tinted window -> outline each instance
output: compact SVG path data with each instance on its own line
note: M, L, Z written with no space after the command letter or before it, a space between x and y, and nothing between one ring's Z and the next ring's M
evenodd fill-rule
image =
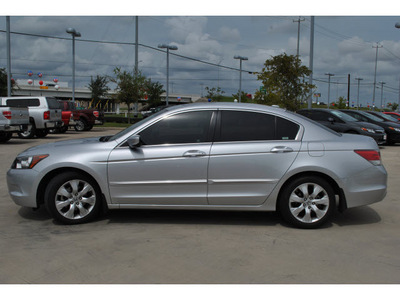
M279 140L291 140L295 139L299 130L299 125L285 119L278 117L276 117L276 139Z
M210 135L209 133L212 111L200 111L198 112L190 112L178 114L168 117L147 128L140 133L142 143L146 145L173 144L210 142Z
M47 97L46 99L48 104L48 107L51 109L60 109L60 105L56 99L54 98Z
M226 142L231 141L246 141L269 140L286 140L295 138L299 129L298 125L284 119L267 114L250 112L228 111L221 111L220 131L217 137L218 141Z
M39 99L7 99L6 101L6 105L12 107L21 107L36 106L40 106L40 103Z

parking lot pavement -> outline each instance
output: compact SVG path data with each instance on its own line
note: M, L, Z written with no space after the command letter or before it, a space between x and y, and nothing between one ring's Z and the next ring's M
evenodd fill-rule
M44 208L35 211L14 205L7 191L5 175L15 156L23 150L34 145L66 139L114 134L120 130L99 127L84 133L69 131L65 134L50 135L45 139L23 140L14 138L8 143L0 145L0 283L205 283L400 283L400 234L400 205L399 201L400 187L400 146L381 147L382 158L389 174L388 193L384 201L368 206L348 210L342 214L336 213L332 223L319 230L303 230L291 228L283 224L276 213L254 212L166 211L137 210L111 211L108 215L88 224L69 226L57 224L49 217Z

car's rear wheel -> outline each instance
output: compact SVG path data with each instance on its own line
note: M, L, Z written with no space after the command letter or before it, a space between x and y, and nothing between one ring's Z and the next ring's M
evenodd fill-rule
M335 195L333 189L327 181L321 178L314 176L308 176L295 179L285 186L279 200L279 210L283 218L290 224L300 228L307 228L309 229L318 228L329 220L334 210L335 202Z
M45 204L47 209L53 218L65 224L78 224L87 222L98 216L101 204L101 192L96 182L86 175L75 172L67 172L55 176L49 183L45 192Z
M42 138L47 136L49 132L49 130L47 129L36 129L35 134L38 138Z
M35 136L36 128L34 124L31 125L33 126L28 126L28 129L24 131L20 132L18 132L18 136L21 138L26 139L30 139L34 137Z
M8 141L12 138L12 133L6 132L0 132L0 143L4 143Z
M87 126L87 122L83 119L80 119L76 121L75 128L76 131L83 131L85 130Z

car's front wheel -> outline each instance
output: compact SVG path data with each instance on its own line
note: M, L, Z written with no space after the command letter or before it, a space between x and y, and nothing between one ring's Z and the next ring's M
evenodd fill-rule
M101 204L101 192L96 182L86 175L75 172L66 172L55 176L49 183L45 192L45 204L47 209L53 218L65 224L78 224L90 221L98 215Z
M292 181L286 186L281 194L279 201L279 210L283 218L289 223L297 227L311 229L320 227L329 220L334 210L335 202L335 196L332 186L325 180L315 176L308 176L298 178Z

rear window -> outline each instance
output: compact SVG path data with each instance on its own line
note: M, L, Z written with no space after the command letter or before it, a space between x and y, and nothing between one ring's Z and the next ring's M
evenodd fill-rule
M32 106L30 107L40 106L40 102L39 99L7 99L6 101L6 105L10 107L25 107Z
M46 98L48 106L51 109L60 109L60 105L58 101L57 100L57 99L49 97Z

